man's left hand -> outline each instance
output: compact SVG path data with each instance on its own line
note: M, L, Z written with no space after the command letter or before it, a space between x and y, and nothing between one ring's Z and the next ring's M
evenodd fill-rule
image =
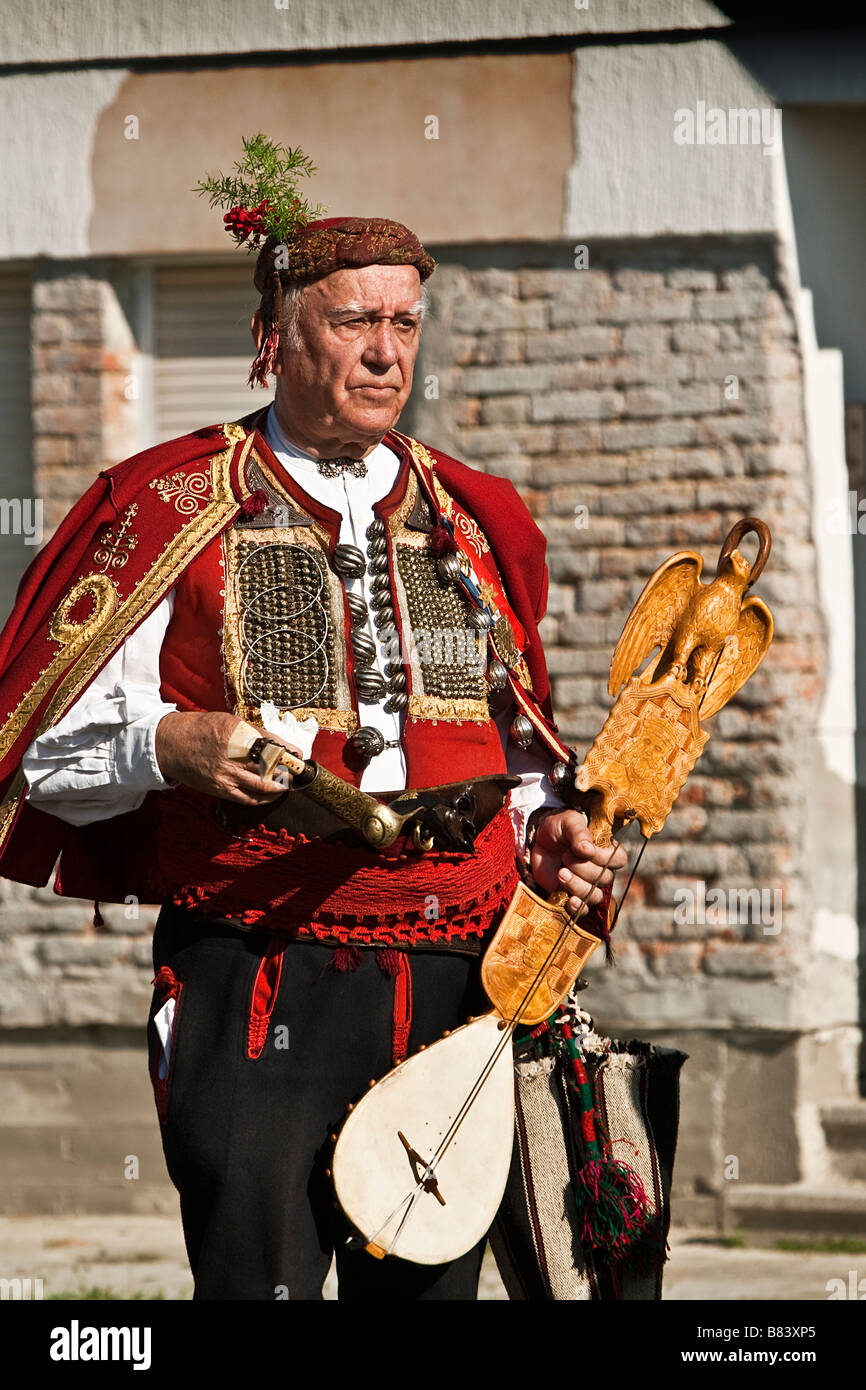
M549 815L540 822L530 857L530 868L535 881L549 894L560 888L569 891L568 909L578 917L585 915L591 906L599 906L603 900L603 889L613 881L614 872L627 863L627 853L616 841L605 847L596 846L591 837L583 813L572 810L563 810Z

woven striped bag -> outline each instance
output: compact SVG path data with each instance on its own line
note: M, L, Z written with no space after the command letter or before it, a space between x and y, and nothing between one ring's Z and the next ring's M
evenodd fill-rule
M516 1139L505 1196L489 1238L509 1298L519 1300L660 1300L670 1214L670 1192L678 1126L679 1072L687 1054L637 1041L613 1041L596 1034L590 1016L570 1002L560 1016L515 1045ZM595 1210L586 1174L606 1171L592 1156L600 1153L613 1162L630 1195L640 1192L640 1211L614 1252L600 1239L610 1216L599 1198ZM564 1046L561 1023L572 1040ZM575 1084L575 1067L584 1084Z

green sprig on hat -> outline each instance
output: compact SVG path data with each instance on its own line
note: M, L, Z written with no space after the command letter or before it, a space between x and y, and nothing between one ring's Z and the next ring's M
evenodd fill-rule
M243 138L244 157L234 164L234 174L206 176L192 190L209 198L210 206L228 207L223 220L237 245L247 243L247 250L258 249L263 239L285 242L300 228L324 213L322 206L310 204L299 191L298 180L317 173L316 167L302 149L282 146L260 132L251 138Z

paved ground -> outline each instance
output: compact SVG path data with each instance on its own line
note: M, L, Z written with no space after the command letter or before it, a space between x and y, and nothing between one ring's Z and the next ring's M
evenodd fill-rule
M104 1216L0 1217L0 1277L43 1279L43 1296L82 1297L87 1290L111 1291L120 1299L160 1297L173 1300L191 1298L192 1288L178 1220L171 1216ZM866 1255L794 1254L751 1248L726 1249L695 1233L679 1233L671 1237L671 1253L665 1276L665 1298L677 1300L828 1300L828 1280L841 1279L849 1287L851 1271L856 1271L856 1279L866 1278ZM487 1300L505 1300L506 1296L489 1253L482 1276L480 1298ZM329 1278L324 1297L335 1298L334 1280Z

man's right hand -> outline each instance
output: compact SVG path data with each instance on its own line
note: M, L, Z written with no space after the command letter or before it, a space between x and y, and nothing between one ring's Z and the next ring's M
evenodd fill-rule
M285 793L287 785L263 779L253 770L251 764L228 758L226 752L230 736L241 720L227 712L176 711L164 715L157 725L155 739L155 752L160 771L166 779L180 782L194 789L247 805L262 805ZM259 729L260 733L300 756L300 751L278 735Z

